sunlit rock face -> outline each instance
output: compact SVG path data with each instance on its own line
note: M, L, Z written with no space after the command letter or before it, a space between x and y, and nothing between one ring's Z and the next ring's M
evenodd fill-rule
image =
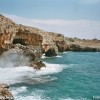
M13 38L16 34L16 24L11 20L1 15L0 16L0 48L7 48L5 47L12 43L13 39Z
M42 53L44 53L48 51L49 49L53 48L55 51L57 55L57 52L63 52L64 50L65 44L64 40L64 36L60 34L57 33L44 31L40 29L32 27L25 26L20 24L18 25L16 24L11 20L1 15L0 16L0 53L1 53L6 50L12 48L12 45L17 44L19 44L30 47L31 49L35 49L37 57L41 57Z
M64 35L52 32L49 32L50 36L51 34L52 39L55 43L58 50L58 52L64 52L65 50L65 46L66 46L65 42L65 38Z
M11 20L7 18L2 15L0 15L0 55L5 51L9 50L10 49L14 46L12 45L18 44L22 44L20 45L26 46L33 50L33 48L35 52L34 52L37 57L41 57L43 53L46 53L49 49L49 51L53 50L52 54L53 53L54 53L55 50L56 55L58 52L71 51L100 51L100 41L98 40L83 40L76 38L68 38L64 37L64 35L58 33L52 32L43 31L43 30L37 28L26 26L19 24L19 25L15 23ZM55 55L53 54L50 55Z
M12 94L9 90L9 86L8 85L3 83L4 84L0 84L0 100L14 100L14 98Z
M17 67L18 66L29 66L34 68L39 69L43 66L44 66L44 64L40 62L39 62L36 60L37 58L42 56L43 52L42 46L43 36L39 34L38 35L38 30L37 28L27 27L29 26L19 25L15 24L12 20L10 20L7 18L1 15L0 16L0 55L1 61L0 63L3 63L3 59L5 62L5 60L9 62L14 64L13 66ZM1 64L4 65L6 64Z
M65 51L76 51L89 52L100 52L100 40L95 39L91 40L80 39L76 38L71 38L65 37L66 48Z
M35 50L37 52L35 52L38 57L41 57L42 53L42 45L43 37L39 34L37 34L35 28L33 28L33 30L30 28L26 26L20 25L15 24L13 21L1 15L0 16L0 54L2 54L2 52L7 50L8 49L13 48L11 47L15 44L20 44L25 46L29 46L30 48Z
M34 49L35 51L35 55L36 53L37 57L41 57L42 55L42 44L43 38L40 34L34 33L36 32L29 30L31 29L26 28L26 26L20 25L19 26L18 24L17 29L16 35L13 40L13 44L18 44L18 43L22 45L27 46L31 49Z

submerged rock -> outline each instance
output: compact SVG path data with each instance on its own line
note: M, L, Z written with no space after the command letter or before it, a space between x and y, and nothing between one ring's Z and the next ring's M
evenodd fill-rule
M9 90L9 86L6 84L0 84L0 100L14 100L14 98L12 94Z

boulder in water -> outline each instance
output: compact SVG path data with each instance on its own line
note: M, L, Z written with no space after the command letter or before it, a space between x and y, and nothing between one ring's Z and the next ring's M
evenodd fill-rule
M33 69L39 70L43 67L46 67L44 63L41 61L35 61L31 63L31 66L35 68Z

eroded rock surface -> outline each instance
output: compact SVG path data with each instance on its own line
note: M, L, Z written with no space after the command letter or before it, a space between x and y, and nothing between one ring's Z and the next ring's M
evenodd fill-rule
M26 66L32 67L36 69L40 69L40 68L45 66L45 65L42 61L38 61L37 58L36 60L37 56L35 53L35 50L30 48L29 47L18 44L14 45L13 44L13 48L8 50L9 51L4 52L0 58L1 60L0 61L0 65L1 63L0 67L4 67L8 65L10 66L8 67ZM6 60L6 65L5 63ZM10 64L11 63L13 64Z
M48 52L49 50L49 56L56 56L58 52L71 51L92 51L92 52L96 51L100 51L100 41L98 40L84 40L76 38L68 38L61 34L53 32L50 32L44 31L40 29L32 27L26 26L19 24L21 25L16 24L11 20L7 18L2 15L0 15L0 55L5 51L9 50L10 49L16 44L20 44L24 46L26 46L32 49L34 49L34 54L35 52L36 57L41 57L44 52L48 57L47 51ZM50 52L53 53L50 55Z
M74 38L65 38L66 46L66 48L67 46L66 51L76 51L89 52L100 52L100 40L87 40L83 39L82 41L82 39Z
M8 85L3 83L4 84L0 84L0 100L14 100L14 98L12 94L9 89L9 86Z

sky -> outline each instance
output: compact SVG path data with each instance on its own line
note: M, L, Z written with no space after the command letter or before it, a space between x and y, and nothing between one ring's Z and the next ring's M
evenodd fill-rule
M0 13L10 18L17 23L31 26L40 28L44 30L49 31L61 33L69 37L74 37L90 39L96 38L100 39L100 0L0 0Z

